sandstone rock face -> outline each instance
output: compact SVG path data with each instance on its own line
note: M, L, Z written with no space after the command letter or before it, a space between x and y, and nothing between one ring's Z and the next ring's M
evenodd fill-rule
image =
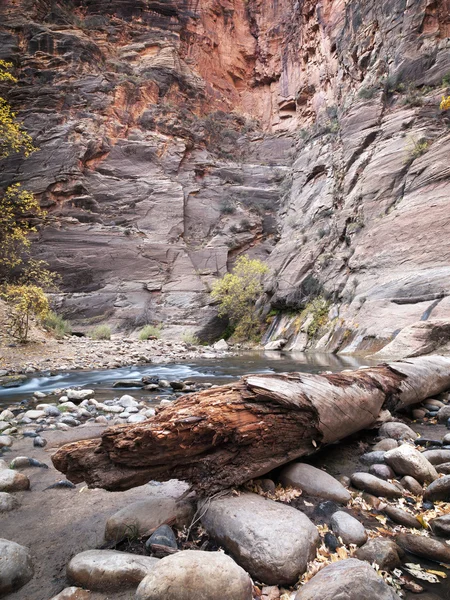
M280 481L284 487L291 486L301 489L305 494L315 496L345 504L350 500L351 496L344 486L331 476L324 471L307 464L301 463L294 463L283 468L280 475Z
M137 587L142 580L158 563L158 559L150 557L109 550L88 550L73 557L67 566L67 576L69 580L78 586L91 590L104 591Z
M429 3L395 3L331 0L323 6L309 0L299 4L284 0L275 3L235 0L225 7L219 0L197 3L89 2L60 3L54 11L48 1L7 0L1 4L1 57L16 64L20 84L10 92L10 101L20 112L40 151L25 160L18 155L1 164L3 182L20 181L37 195L50 214L51 226L40 231L36 254L62 274L63 282L58 309L83 329L93 317L134 328L150 320L166 322L165 335L173 335L187 326L213 338L222 329L208 295L211 280L225 273L235 256L244 252L268 259L273 273L267 280L265 306L296 311L325 291L333 298L333 316L317 337L290 315L275 318L266 343L286 332L289 349L310 346L335 351L378 350L405 328L419 322L411 339L426 333L423 348L436 348L448 339L450 269L445 259L450 241L448 215L449 191L447 116L439 111L443 77L450 71L448 7L445 0Z
M227 497L213 500L202 519L202 523L213 538L227 549L236 561L240 565L256 580L272 585L290 585L305 571L307 563L314 556L319 537L316 527L312 523L303 513L291 507L282 505L254 494L246 493L236 497Z
M184 501L178 502L173 498L149 498L148 500L144 500L132 503L117 512L108 519L105 529L105 541L118 541L122 539L132 530L136 532L136 535L143 536L148 535L154 530L165 522L174 519L176 525L181 527L189 525L194 514L194 509L192 503Z
M339 597L348 600L390 600L399 600L399 596L387 585L381 577L377 575L374 569L365 562L355 559L346 559L329 565L320 571L305 585L301 587L295 596L295 600L334 600Z
M34 572L29 551L28 549L14 542L4 539L0 539L0 596L6 595L19 589L27 583L33 576Z
M219 596L223 600L252 600L252 583L247 573L228 556L222 553L216 552L188 551L188 550L161 559L149 575L142 580L136 592L136 600L193 600L194 598L204 600L217 600Z

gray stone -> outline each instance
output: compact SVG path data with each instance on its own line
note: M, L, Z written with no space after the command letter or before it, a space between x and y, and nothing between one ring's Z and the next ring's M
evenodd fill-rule
M155 544L170 547L176 549L178 546L176 537L171 527L167 524L163 524L155 530L146 542L146 546L148 550L152 550L151 549L152 544Z
M125 408L126 407L134 407L138 406L139 402L136 401L132 396L128 395L122 395L118 401L118 404Z
M343 511L337 511L332 515L330 523L332 529L336 536L340 537L342 539L343 543L347 545L354 544L361 547L367 540L367 534L363 525L354 517Z
M389 498L394 498L401 497L402 493L396 486L373 475L368 473L354 473L351 477L352 485L358 489L369 492L371 494L378 496Z
M225 339L221 339L213 344L213 346L214 350L219 351L225 351L229 349L229 346Z
M384 581L368 563L355 559L345 559L329 565L322 569L305 585L301 587L295 596L295 600L400 600L398 595Z
M423 495L424 500L431 501L441 501L450 502L450 475L444 475L444 476L436 480L428 486Z
M445 445L450 445L450 433L448 433L443 437L442 444Z
M450 539L450 515L444 515L434 519L430 521L430 525L432 530L435 535L449 539Z
M419 496L423 494L423 489L421 485L412 477L407 475L403 477L400 481L401 485L406 489L412 493L414 495Z
M72 586L66 588L50 600L90 600L92 596L90 592L78 587Z
M381 440L373 447L373 451L383 451L385 452L393 449L397 447L398 445L398 441L391 438L386 438Z
M384 480L387 480L395 478L395 474L393 470L387 465L383 464L374 464L369 467L369 473L375 476Z
M11 436L7 435L0 435L0 448L5 447L11 447L13 444L13 440Z
M450 417L450 406L444 406L438 409L437 416L438 422L442 423L446 423L447 421Z
M427 450L422 453L425 458L433 465L438 465L446 462L450 462L450 449L437 449L435 450Z
M397 544L401 546L405 550L420 557L430 560L438 562L450 563L450 546L438 540L428 537L411 534L399 534L396 539Z
M139 423L147 420L147 417L143 414L132 414L127 418L127 422L130 423Z
M380 438L391 438L395 440L403 440L410 439L414 440L418 436L410 427L405 424L401 422L392 421L383 424L379 430L378 434Z
M34 572L29 549L12 541L0 538L0 596L6 595L19 589L25 585L33 576Z
M8 422L4 421L0 421L0 433L4 431L10 427L10 424Z
M0 491L5 492L13 492L27 490L30 486L30 482L27 476L10 469L5 470L0 470Z
M135 600L220 600L252 600L252 583L247 573L228 556L219 552L208 552L187 550L163 558L141 582L136 592Z
M267 343L264 347L264 350L269 351L278 351L280 350L286 345L287 341L286 339L279 339Z
M446 474L450 474L450 462L445 462L447 463L443 463L436 465L436 469L438 472L439 473Z
M41 437L42 436L36 436L33 440L33 446L36 447L44 447L47 445L47 441L46 439Z
M69 389L67 390L66 391L66 395L69 400L73 400L80 401L80 402L85 399L94 396L94 390L90 389L77 390L73 389Z
M117 512L108 519L105 530L105 541L118 541L126 537L127 532L131 530L135 531L137 536L143 536L150 535L154 530L165 522L174 520L174 524L180 528L189 525L194 515L194 508L191 502L187 501L183 501L177 502L175 498L152 498L132 503Z
M382 464L385 462L384 459L386 452L378 450L379 451L374 451L361 455L359 460L362 464L367 465Z
M391 539L379 537L371 539L355 552L356 559L367 561L371 564L376 563L380 569L389 570L401 566L401 556L403 552L397 544Z
M422 527L421 523L414 516L407 512L395 506L387 505L383 510L386 515L394 522L409 528L417 529L421 529Z
M111 550L89 550L78 554L72 558L67 566L67 578L74 584L93 591L103 591L136 587L142 580L155 566L159 562L156 558Z
M212 500L202 519L202 523L213 539L223 546L234 558L254 579L272 585L292 585L306 569L308 561L314 557L319 538L316 527L303 513L289 506L283 505L251 493L245 493L238 496L231 496Z
M45 417L46 415L45 411L43 410L30 410L26 411L24 416L27 418L34 420L40 419Z
M434 481L438 476L437 471L424 455L408 444L404 444L396 448L385 453L385 461L398 475L408 475L414 478L421 483Z
M0 414L0 421L10 421L14 419L14 413L11 411L7 409L4 409Z
M347 489L336 479L324 471L310 465L302 463L294 463L285 467L281 472L279 479L283 486L291 486L302 490L305 494L331 500L345 504L350 500L351 496Z
M6 492L0 492L0 512L8 512L15 509L19 506L19 502L17 498Z

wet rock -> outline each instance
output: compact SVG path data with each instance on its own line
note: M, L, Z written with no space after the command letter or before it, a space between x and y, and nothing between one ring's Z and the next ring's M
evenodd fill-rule
M8 512L18 507L19 503L18 499L14 496L6 492L0 492L0 512Z
M192 503L187 501L180 501L178 504L175 498L151 498L132 503L117 512L108 519L105 530L105 541L118 541L124 538L130 529L136 530L136 535L143 536L149 535L159 526L168 521L174 520L177 527L181 527L189 525L194 515L194 508Z
M421 483L434 481L438 476L436 469L432 465L423 454L413 447L407 444L403 444L397 448L391 450L386 453L385 458L386 463L399 475L408 475L414 478Z
M176 549L178 546L176 537L171 527L166 524L163 524L155 530L153 534L149 538L146 542L146 547L150 552L152 544L155 544L170 547Z
M401 497L402 493L396 486L373 475L368 473L354 473L351 477L352 485L358 489L369 492L371 494L378 496L389 498L394 498Z
M401 562L401 556L403 552L397 544L393 540L379 537L370 540L357 550L355 554L356 558L366 561L371 564L375 562L382 570L390 570L400 566Z
M336 511L331 518L331 527L336 536L341 538L345 545L356 544L354 545L361 546L367 541L367 534L363 525L354 517L343 511Z
M381 464L374 464L369 467L369 473L384 480L393 479L395 475L394 471L387 465Z
M446 462L450 462L450 449L437 449L435 450L427 450L422 453L425 458L433 465L438 465Z
M226 340L222 339L213 344L213 346L214 350L219 351L225 351L229 349L229 346Z
M378 434L380 438L391 438L395 440L405 440L409 439L413 440L418 436L410 427L405 424L401 422L392 421L383 424L379 430Z
M103 591L136 587L146 575L148 575L158 562L156 558L111 550L88 550L73 557L67 566L67 578L76 585L94 591Z
M450 474L450 462L446 462L448 463L443 463L436 465L436 469L438 472L439 473L446 474Z
M386 438L381 440L373 447L373 451L383 451L385 452L393 449L397 447L398 445L398 441L391 438Z
M333 535L330 531L326 532L324 538L324 542L327 547L330 551L330 552L334 553L338 547L340 547L341 544L335 535Z
M163 558L141 582L136 592L135 600L219 600L252 600L252 583L247 573L228 556L219 552L208 552L187 550Z
M316 527L303 513L289 506L283 505L251 493L246 493L239 496L219 498L212 501L202 519L202 523L213 539L223 546L246 571L255 579L270 585L292 585L306 569L307 562L314 557L319 537Z
M411 492L413 494L417 496L422 495L423 493L423 489L421 485L412 477L407 475L403 477L400 481L401 485L407 490Z
M421 529L422 527L421 523L411 514L399 508L389 505L384 508L384 513L394 522L409 528L417 529Z
M336 600L341 598L347 600L399 600L399 596L378 576L373 568L365 562L355 559L345 559L329 565L320 571L305 585L300 588L295 596L295 600Z
M115 388L142 388L144 383L140 380L118 380L113 383L112 387Z
M432 530L435 535L449 539L450 539L450 515L444 515L434 519L430 521L430 525Z
M397 544L401 546L405 550L420 557L430 560L438 562L450 563L450 546L438 540L428 537L411 534L399 534L396 539Z
M436 501L450 501L450 475L444 475L444 476L436 480L428 486L423 495L424 500L435 502Z
M384 459L386 452L378 450L379 451L374 451L361 455L359 460L362 464L367 465L382 464L385 462Z
M58 594L50 600L91 600L91 595L89 591L83 589L78 587L72 586L73 587L68 587L63 590Z
M0 491L5 492L14 492L21 491L29 489L30 485L30 482L27 476L10 469L5 470L0 470Z
M437 413L437 418L439 423L446 423L449 418L450 420L450 406L444 406L440 408L439 409Z
M180 391L184 390L185 386L184 382L180 381L171 381L170 384L171 388L175 391Z
M33 576L34 572L29 551L26 547L20 545L12 541L0 538L0 596L8 594L17 590L24 586Z
M302 463L293 463L284 468L281 472L279 479L283 486L291 486L302 490L304 494L322 498L345 504L350 500L351 496L347 489L333 477L324 471L310 465Z
M0 448L8 448L12 446L13 444L13 439L8 435L0 435Z

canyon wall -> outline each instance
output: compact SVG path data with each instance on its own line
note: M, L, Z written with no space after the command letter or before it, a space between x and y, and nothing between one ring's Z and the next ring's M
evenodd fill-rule
M188 330L212 338L223 327L209 298L210 283L228 270L241 252L266 260L271 268L262 310L280 313L272 321L269 338L288 336L290 348L304 349L305 343L332 351L379 349L401 329L419 319L450 317L450 206L449 119L438 107L450 73L450 4L449 0L298 1L277 0L95 1L6 0L1 7L0 58L13 61L20 84L2 91L17 110L40 150L26 160L15 157L0 163L2 183L18 181L36 193L49 214L49 224L40 230L34 251L62 275L61 293L56 299L60 311L82 329L105 319L119 328L136 328L147 322L164 322L166 336ZM311 341L297 315L317 296L327 301L327 335Z

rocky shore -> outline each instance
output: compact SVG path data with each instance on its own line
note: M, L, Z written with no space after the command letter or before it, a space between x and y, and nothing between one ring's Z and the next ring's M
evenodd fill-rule
M126 600L185 600L195 598L237 600L331 600L339 596L351 600L394 600L400 597L433 600L447 597L450 559L450 472L449 393L414 406L402 421L387 422L376 432L366 432L327 448L306 462L291 463L237 489L199 499L182 482L152 483L124 492L108 492L70 483L55 470L49 457L61 445L70 441L97 437L106 425L141 422L179 395L199 388L191 381L157 381L143 384L170 393L157 404L141 398L135 389L99 403L91 389L60 389L47 396L37 393L29 406L11 405L0 413L0 507L2 522L0 596L21 600Z

